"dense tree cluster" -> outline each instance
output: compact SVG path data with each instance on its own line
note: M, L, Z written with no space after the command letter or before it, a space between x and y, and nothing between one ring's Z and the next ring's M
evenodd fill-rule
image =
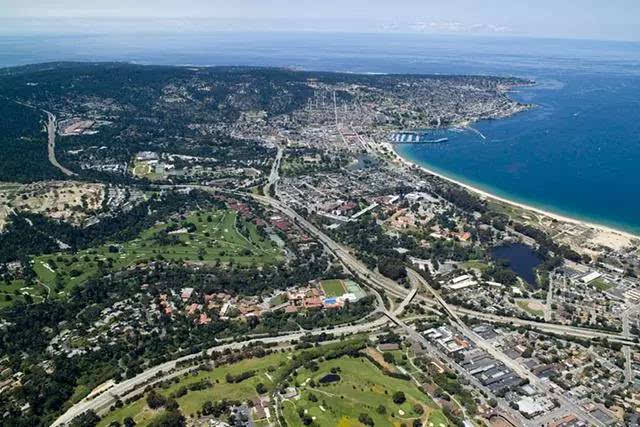
M379 259L378 264L378 269L380 273L389 278L397 281L405 278L407 274L406 269L403 264L403 261L397 258L385 258L387 257Z
M23 259L28 256L60 251L60 241L70 247L70 252L101 244L108 240L116 242L123 242L135 238L143 230L150 227L160 220L176 212L183 212L200 207L214 206L222 207L221 202L212 199L210 195L197 191L193 191L189 194L171 193L159 195L141 203L127 211L117 211L86 228L76 227L67 223L50 219L40 214L20 213L12 216L10 224L4 232L0 234L0 263Z
M42 130L46 119L46 114L39 110L3 98L0 90L0 117L2 117L2 123L0 135L0 181L15 182L29 182L48 179L64 179L63 173L49 162L47 151L47 133Z

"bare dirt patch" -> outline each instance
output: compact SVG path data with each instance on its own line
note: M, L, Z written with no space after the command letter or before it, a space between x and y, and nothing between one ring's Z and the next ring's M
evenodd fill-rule
M384 360L383 355L379 351L372 347L367 347L365 351L366 354L368 355L378 363L385 369L389 371L390 372L396 372L396 369L394 365L388 363Z
M68 181L45 182L24 185L7 193L3 201L6 207L19 211L38 213L53 219L57 219L77 225L81 225L84 220L102 207L102 203L105 197L105 186L101 184L72 182ZM0 223L2 222L2 218L0 213Z

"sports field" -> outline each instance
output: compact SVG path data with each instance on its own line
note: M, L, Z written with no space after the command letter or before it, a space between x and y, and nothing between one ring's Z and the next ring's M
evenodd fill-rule
M324 292L327 297L337 297L342 296L345 292L345 288L341 280L337 279L333 279L329 280L324 280L320 283Z
M189 261L207 263L219 262L245 266L274 264L282 260L282 252L271 240L260 235L255 224L238 219L236 212L229 210L209 210L193 212L183 221L178 222L160 223L142 232L138 238L119 244L105 244L98 247L81 251L75 254L63 253L39 256L34 259L33 267L39 280L51 287L54 293L63 292L96 276L101 272L105 273L122 270L137 264L144 264L151 261Z
M155 172L155 164L145 161L136 161L133 166L131 170L132 174L136 177L141 178L145 178L154 181L160 180L164 177Z
M355 295L357 299L363 298L366 294L358 284L351 280L333 279L325 280L321 281L321 286L327 297L339 297L347 293L350 293Z

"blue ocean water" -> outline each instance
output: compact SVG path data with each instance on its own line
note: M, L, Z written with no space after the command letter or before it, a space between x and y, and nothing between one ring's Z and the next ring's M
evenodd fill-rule
M146 64L199 65L257 65L284 66L302 69L357 72L470 74L510 75L534 79L539 84L530 88L520 88L511 93L514 98L537 105L533 109L504 120L479 122L473 125L486 139L473 132L449 133L449 142L437 145L401 145L398 153L430 168L498 195L562 214L611 226L640 234L640 51L639 43L541 39L365 34L283 33L143 34L105 34L57 36L44 35L0 37L0 66L5 66L59 60L103 61L108 60L128 61Z

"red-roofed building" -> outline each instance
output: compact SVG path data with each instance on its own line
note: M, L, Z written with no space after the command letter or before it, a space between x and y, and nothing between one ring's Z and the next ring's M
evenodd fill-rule
M190 316L195 314L197 310L199 310L203 307L199 304L195 304L195 303L187 307L187 311Z
M322 300L318 297L309 297L304 300L304 304L305 308L311 309L316 308L322 308L323 304Z
M294 305L288 305L285 309L285 313L297 313L298 311L298 307Z
M190 299L194 291L194 289L192 288L183 288L181 294L181 299L184 301L186 301Z

